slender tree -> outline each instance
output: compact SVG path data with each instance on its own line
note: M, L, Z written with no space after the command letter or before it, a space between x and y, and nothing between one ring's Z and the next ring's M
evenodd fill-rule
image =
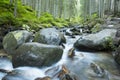
M14 1L12 0L10 0L10 5L12 5Z
M15 0L15 2L14 6L15 4L14 9L14 15L16 18L17 14L17 7L18 3L17 5L18 0Z

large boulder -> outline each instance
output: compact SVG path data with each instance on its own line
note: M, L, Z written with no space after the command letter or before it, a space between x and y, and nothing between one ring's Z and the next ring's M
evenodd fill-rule
M14 31L9 33L4 37L3 41L3 45L4 49L8 52L7 53L13 54L11 53L14 53L15 49L16 49L22 44L26 42L29 42L30 38L32 35L33 34L25 30L17 30L19 31Z
M62 34L57 30L54 28L45 28L47 29L43 29L36 33L35 36L35 37L34 41L37 42L47 44L58 45L62 43L65 43L66 41L66 40L63 34Z
M20 66L38 66L36 67L47 66L52 65L54 63L60 60L61 56L62 56L63 50L61 47L53 45L49 45L37 43L36 42L32 42L30 43L25 43L19 47L16 51L15 55L13 57L13 64L15 67Z
M103 50L109 50L113 49L114 45L113 46L114 42L113 44L113 38L115 37L116 31L115 29L105 29L95 34L90 34L86 36L82 36L84 37L78 39L75 43L74 45L76 49L77 48L79 50L87 50L91 51L98 50L98 51Z

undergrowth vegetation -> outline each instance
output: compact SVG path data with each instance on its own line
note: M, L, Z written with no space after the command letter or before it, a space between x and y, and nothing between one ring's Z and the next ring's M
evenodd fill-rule
M28 6L23 6L20 1L18 2L17 9L17 15L15 18L14 13L14 4L10 5L9 0L1 0L0 3L0 24L1 28L3 26L8 26L6 27L12 26L19 27L29 30L38 30L39 28L48 27L56 26L57 27L68 27L69 22L64 19L60 18L54 18L51 14L47 13L46 12L41 14L40 18L36 18L38 17L34 15L36 15L34 10L32 9Z
M36 15L35 11L28 6L23 6L20 1L18 1L17 10L17 15L15 18L14 13L14 9L15 5L14 4L10 4L9 1L10 0L0 0L0 27L5 26L10 27L8 26L13 26L13 28L19 28L17 27L24 29L31 30L29 31L34 30L40 30L38 29L46 27L50 27L54 26L59 28L63 27L67 27L71 26L75 24L88 24L88 26L91 22L92 25L90 26L93 26L97 23L95 22L100 22L98 21L103 22L99 20L94 21L98 16L95 14L92 15L90 19L90 17L86 18L89 19L85 22L84 23L84 19L80 17L71 18L69 19L59 18L55 18L50 14L46 12L42 13L39 18L36 16L34 15Z

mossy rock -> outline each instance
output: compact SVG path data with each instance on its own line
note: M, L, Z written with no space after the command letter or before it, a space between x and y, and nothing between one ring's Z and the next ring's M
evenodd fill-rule
M22 66L35 66L40 67L45 66L49 66L60 60L61 56L62 56L63 50L61 47L52 45L48 45L35 42L30 42L32 43L25 43L20 46L16 51L16 52L13 56L13 63L15 67Z
M53 28L44 28L46 29L42 29L35 34L34 42L37 42L47 44L56 45L60 45L61 43L65 43L66 41L66 40L63 34L58 31L57 29Z
M14 31L9 33L4 37L3 41L3 45L4 49L8 52L6 53L13 54L16 49L22 44L26 42L29 42L30 38L32 35L33 34L25 30L17 30L19 31Z
M81 40L81 38L76 41L74 45L76 49L81 50L85 50L88 51L86 50L91 51L100 51L107 50L105 51L110 50L111 52L114 48L114 44L113 40L115 36L116 32L116 30L114 29L105 29L99 32L94 34L90 34L86 36L84 36Z

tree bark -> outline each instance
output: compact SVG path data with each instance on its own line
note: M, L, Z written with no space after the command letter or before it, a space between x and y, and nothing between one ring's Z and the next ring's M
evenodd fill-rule
M19 0L15 0L14 12L14 15L16 18L17 14L17 1Z

